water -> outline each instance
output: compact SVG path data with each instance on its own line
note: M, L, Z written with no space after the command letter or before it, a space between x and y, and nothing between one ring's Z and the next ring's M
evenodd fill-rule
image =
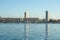
M45 30L46 24L42 23L38 24L39 23L26 23L28 24L22 23L0 23L0 40L45 40L45 36L46 38L45 33L46 31ZM52 23L48 24L48 40L60 40L60 24L50 24ZM25 27L26 27L26 28L25 29Z

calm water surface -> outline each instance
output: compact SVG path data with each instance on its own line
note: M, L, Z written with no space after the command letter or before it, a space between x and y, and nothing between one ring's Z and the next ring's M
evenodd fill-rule
M45 40L45 36L46 38L45 33L46 31L45 30L46 24L40 24L36 23L38 24L34 23L30 23L24 24L26 23L0 23L0 40ZM50 24L52 23L48 24L48 40L60 40L60 24ZM26 27L26 28L25 29L25 27Z

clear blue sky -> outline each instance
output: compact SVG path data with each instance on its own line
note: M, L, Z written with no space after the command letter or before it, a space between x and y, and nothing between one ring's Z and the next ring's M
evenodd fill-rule
M0 0L0 16L3 17L15 17L19 18L17 17L21 18L22 17L23 19L24 15L24 12L27 11L29 12L30 17L35 17L44 18L45 16L45 11L48 10L49 12L50 18L58 18L56 19L60 18L60 0Z

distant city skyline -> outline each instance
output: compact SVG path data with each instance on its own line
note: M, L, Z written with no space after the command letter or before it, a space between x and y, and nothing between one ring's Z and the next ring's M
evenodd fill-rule
M3 17L10 17L23 18L24 16L24 12L28 12L29 13L29 17L36 17L41 18L45 18L45 12L47 9L49 13L49 17L52 18L56 19L60 19L60 0L0 0L0 16Z

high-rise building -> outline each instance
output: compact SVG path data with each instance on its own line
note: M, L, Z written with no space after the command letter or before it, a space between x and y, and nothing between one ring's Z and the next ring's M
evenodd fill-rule
M28 22L28 18L29 18L28 12L24 12L24 20L23 18L24 22Z
M29 18L28 12L24 12L24 18Z
M48 11L46 11L46 21L48 21Z
M24 12L24 18L26 18L26 14L28 13Z

